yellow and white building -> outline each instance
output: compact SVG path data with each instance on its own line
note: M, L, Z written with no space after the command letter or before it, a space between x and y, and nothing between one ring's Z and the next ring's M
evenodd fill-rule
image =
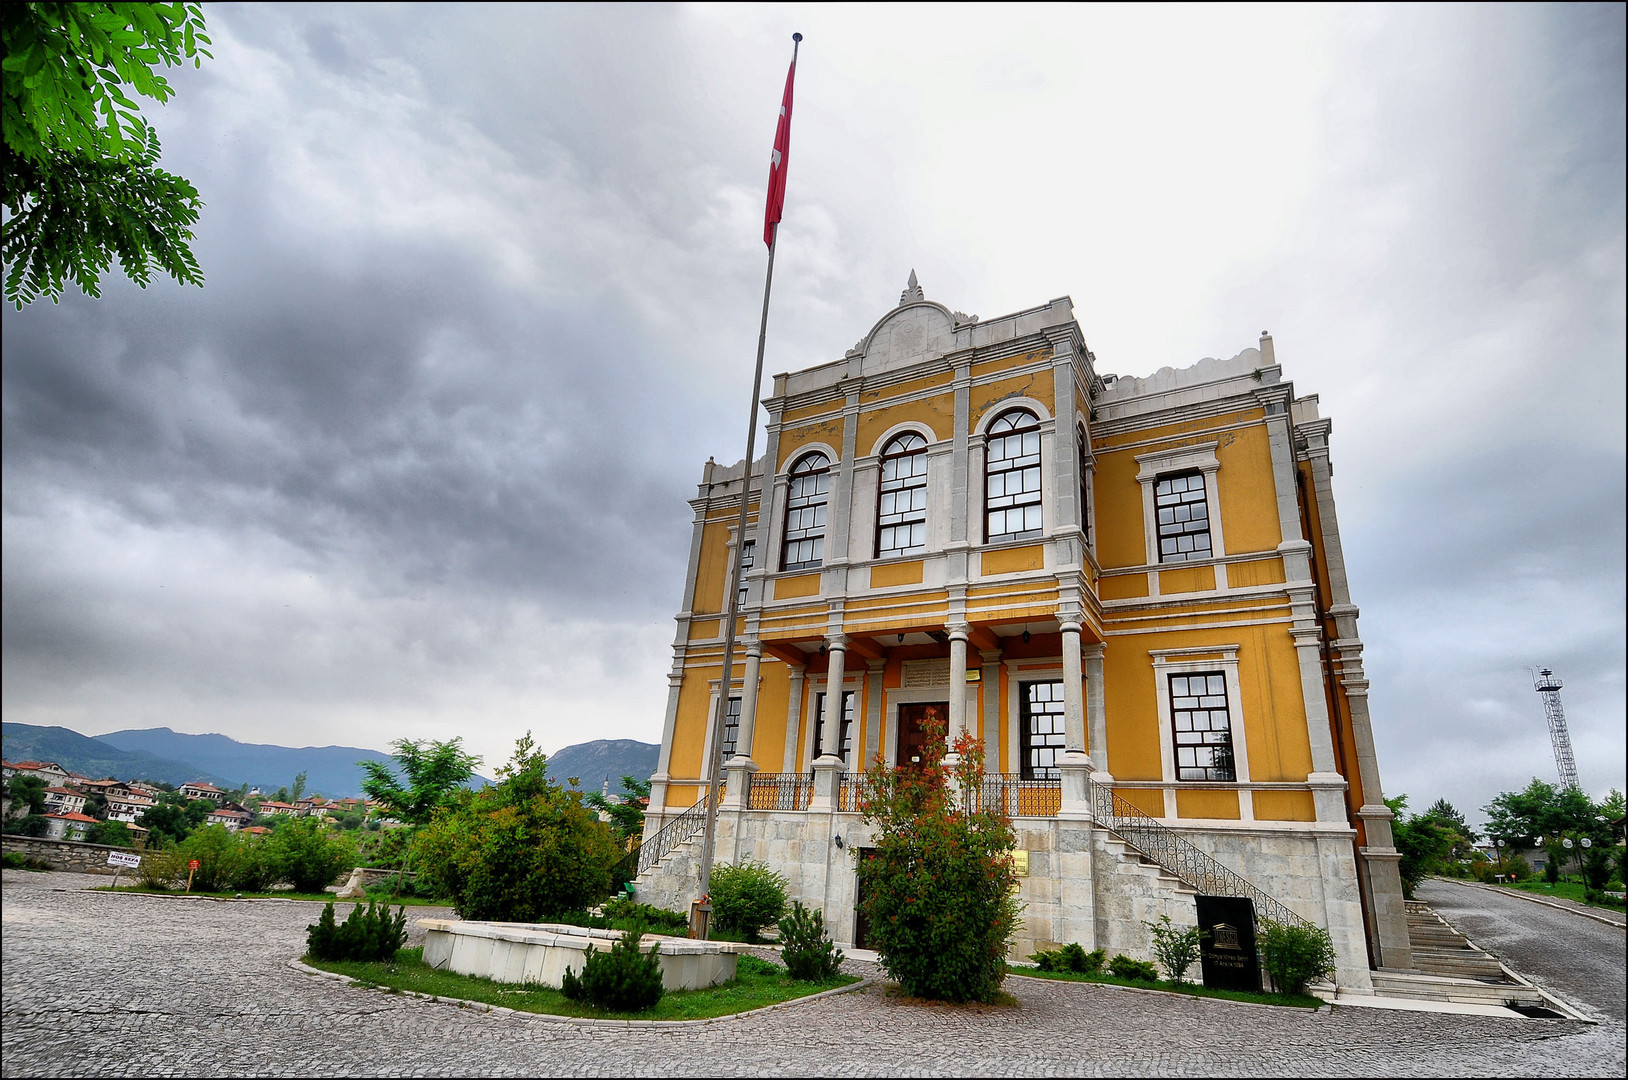
M682 907L694 894L707 748L717 709L732 561L745 557L734 675L727 696L717 858L765 860L790 879L794 896L821 908L839 940L864 943L855 915L853 855L868 839L855 808L858 773L877 758L894 765L920 755L922 715L931 708L983 742L990 778L983 797L1007 799L1027 865L1020 952L1067 940L1146 956L1146 920L1166 912L1190 924L1195 881L1186 864L1133 842L1127 821L1207 856L1334 937L1342 988L1367 989L1370 969L1411 967L1403 899L1372 739L1361 656L1330 486L1329 422L1282 377L1270 335L1236 355L1138 379L1099 373L1067 298L985 321L928 301L913 276L899 303L838 361L773 378L766 453L750 471L707 463L695 499L693 532L639 888L643 898ZM748 500L747 535L734 535L741 498Z

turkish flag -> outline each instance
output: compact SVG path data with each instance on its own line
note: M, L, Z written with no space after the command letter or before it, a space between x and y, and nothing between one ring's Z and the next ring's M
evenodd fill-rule
M785 190L785 179L789 156L790 129L793 101L793 84L795 72L795 56L788 71L771 157L765 219L764 238L766 245L772 246L776 227L782 218Z

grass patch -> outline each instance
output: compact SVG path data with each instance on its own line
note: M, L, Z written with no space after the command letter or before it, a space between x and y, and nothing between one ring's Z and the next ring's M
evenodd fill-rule
M4 869L11 869L35 872L47 872L54 869L52 864L43 860L25 856L17 852L5 852L0 860Z
M338 899L333 893L306 893L289 890L246 892L226 891L206 892L194 889L189 895L184 889L163 889L137 884L136 885L104 886L95 887L89 891L111 891L170 896L182 896L187 895L223 899L283 899L325 903L331 901L335 903L337 912L345 905L359 902L364 903L369 899L387 902L391 905L450 907L452 902L448 900L435 900L404 896L395 898L385 895L371 895L362 901Z
M1624 904L1600 900L1597 893L1595 899L1591 900L1585 897L1585 887L1582 883L1566 880L1552 883L1542 880L1532 880L1499 885L1498 887L1512 889L1541 896L1558 898L1618 912L1624 911Z
M392 993L407 991L479 1002L527 1012L599 1019L683 1020L715 1018L783 1002L860 981L857 976L843 975L824 983L799 982L790 978L780 966L741 956L736 980L712 989L666 992L655 1007L637 1014L613 1013L567 999L559 990L540 986L508 984L431 969L422 963L422 948L401 949L393 963L325 962L306 956L301 960L312 967L353 977L365 985Z
M1311 995L1289 995L1210 988L1190 983L1176 984L1166 981L1150 982L1120 978L1109 974L1085 974L1073 972L1044 972L1037 969L1012 969L1008 973L1036 978L1101 984L1178 993L1189 996L1249 1002L1268 1005L1312 1009L1319 1008L1327 1003Z

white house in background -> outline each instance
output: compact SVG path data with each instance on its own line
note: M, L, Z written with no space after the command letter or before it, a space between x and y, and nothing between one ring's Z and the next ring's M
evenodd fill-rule
M266 815L300 816L304 812L301 808L292 804L270 800L266 800L259 803L259 814Z
M206 822L210 824L222 824L231 832L235 832L244 827L253 823L253 815L242 809L234 806L224 806L207 815Z
M96 818L77 812L55 813L46 815L47 823L46 839L65 840L83 841L89 829L97 824Z
M53 786L46 789L44 795L45 807L49 813L79 813L83 811L88 798L83 794L70 788L61 786Z
M141 794L155 801L165 793L164 789L142 781L131 781L129 786L133 794Z
M185 784L179 789L179 793L188 800L207 799L219 804L225 801L226 793L214 785L205 782L198 781Z
M61 766L52 762L25 761L13 763L6 763L4 767L5 778L9 779L15 775L35 776L43 781L49 786L61 786L67 783L73 775Z
M132 824L144 813L156 805L155 800L135 794L109 795L108 800L108 819Z

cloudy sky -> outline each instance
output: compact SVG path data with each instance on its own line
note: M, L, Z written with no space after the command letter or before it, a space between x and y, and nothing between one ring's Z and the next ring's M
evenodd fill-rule
M1138 375L1248 348L1269 327L1287 376L1334 418L1335 487L1371 677L1375 727L1388 792L1472 807L1554 769L1529 665L1559 671L1585 787L1622 786L1625 754L1624 17L1623 7L1159 8L633 8L209 5L215 60L171 75L177 99L148 110L164 139L167 167L192 179L206 200L197 247L206 288L109 282L100 302L74 295L3 314L4 717L92 732L159 725L295 746L458 735L495 765L527 728L549 749L601 736L657 740L688 537L686 502L706 457L740 458L763 270L761 219L767 157L793 29L805 33L767 367L780 372L839 357L893 303L913 267L930 297L986 318L1068 294L1103 371Z

